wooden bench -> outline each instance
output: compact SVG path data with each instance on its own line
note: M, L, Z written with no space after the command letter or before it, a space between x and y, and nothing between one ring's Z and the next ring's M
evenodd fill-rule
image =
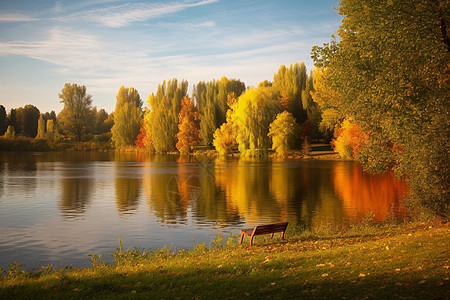
M263 225L258 225L253 228L246 229L242 229L239 244L243 244L242 243L244 236L244 235L249 236L250 240L250 246L252 245L253 237L257 235L270 234L271 234L271 238L273 237L274 233L279 232L281 232L281 238L284 239L284 235L288 224L288 222L281 222L283 223L278 223Z

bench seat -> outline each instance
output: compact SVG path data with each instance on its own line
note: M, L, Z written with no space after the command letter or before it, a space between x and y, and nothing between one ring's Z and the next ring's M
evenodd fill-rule
M262 225L258 225L253 228L243 229L240 231L241 233L239 244L242 244L243 239L245 235L250 237L250 246L252 246L253 238L254 236L259 235L267 234L271 234L271 238L273 237L274 233L279 232L281 232L281 238L284 239L284 235L288 224L288 222L281 222L283 223L278 223Z

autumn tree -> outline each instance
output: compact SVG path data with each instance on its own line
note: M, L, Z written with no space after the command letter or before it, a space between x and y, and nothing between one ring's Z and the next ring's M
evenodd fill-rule
M305 63L301 63L291 64L287 69L285 65L280 65L278 72L274 74L272 86L275 94L276 94L283 109L291 113L296 118L298 123L303 123L306 119L306 113L302 106L302 91L305 90L307 76Z
M244 156L257 156L266 152L270 146L270 139L268 136L269 124L272 123L276 116L282 109L280 103L273 96L271 87L261 87L257 89L251 88L239 97L238 101L235 105L231 118L233 123L237 126L237 132L236 139L240 153Z
M167 152L176 150L176 146L178 129L178 120L181 107L181 101L186 94L187 94L188 82L183 79L180 83L176 78L159 85L156 94L152 93L148 99L148 104L150 107L150 111L146 114L145 119L149 127L145 134L150 134L155 151L159 153Z
M329 74L329 69L316 67L314 70L313 83L313 88L310 92L312 99L317 105L320 111L321 119L319 125L319 130L326 136L331 137L336 130L339 129L341 123L345 117L342 106L340 103L340 96L327 82Z
M56 131L55 124L53 119L48 119L46 123L46 130L45 139L52 141L54 140L56 135Z
M15 137L15 131L13 126L11 125L9 125L6 132L5 131L4 137L7 139L14 139Z
M44 139L46 134L46 124L43 113L42 115L41 113L40 116L38 120L38 127L37 134L35 138L38 139Z
M235 94L232 92L227 95L227 104L229 108L227 112L226 118L226 122L222 124L219 128L217 128L213 135L213 144L216 150L221 155L226 155L232 152L238 145L236 139L237 130L235 125L232 120L232 116L235 105L237 101Z
M272 138L272 148L279 157L286 157L287 151L293 149L296 141L299 137L300 131L300 125L296 121L293 115L287 111L282 111L284 112L278 114L275 119L270 125L268 136Z
M338 32L338 39L321 47L315 47L312 54L317 67L326 67L329 74L327 82L341 97L340 107L343 112L354 119L370 136L367 146L362 149L357 157L366 170L381 172L391 168L406 179L410 188L409 199L435 213L445 216L449 215L450 167L448 146L450 142L450 120L448 90L450 82L449 65L450 39L448 31L450 24L448 16L450 2L437 0L362 1L360 0L342 0L338 11L343 17L341 28Z
M90 112L92 105L92 96L86 93L86 87L75 84L66 83L58 95L61 100L60 102L64 104L64 107L58 115L58 121L62 130L67 134L75 137L80 142L89 122Z
M181 110L179 116L179 131L177 135L178 141L176 147L180 153L185 154L190 152L194 149L192 148L197 145L199 141L199 122L200 122L198 110L197 108L188 96L185 96L182 101L181 106Z
M207 82L202 81L194 86L193 97L198 106L200 115L200 137L203 144L211 144L213 140L213 134L217 128L219 128L226 120L226 114L229 107L228 102L227 104L228 95L232 93L238 98L246 89L245 84L238 79L229 79L223 76L220 80L214 80Z
M112 136L112 140L117 148L135 145L136 138L139 133L141 123L142 107L142 101L137 90L132 87L128 88L121 86L117 94L116 99L117 99L114 114L114 124L111 130Z
M339 153L340 156L345 159L353 159L357 158L360 152L367 144L369 138L368 134L363 132L359 126L353 122L352 118L346 118L342 123L341 127L336 131L335 130L334 139L332 143L334 150Z

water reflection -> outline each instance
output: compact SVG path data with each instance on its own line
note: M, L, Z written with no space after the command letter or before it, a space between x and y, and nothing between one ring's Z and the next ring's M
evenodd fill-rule
M179 184L177 175L178 171L178 164L175 162L167 162L168 158L161 155L156 155L151 158L152 164L147 167L143 174L143 187L146 198L147 205L151 213L155 215L161 223L171 224L186 223L187 217L187 201L181 199L178 187Z
M132 214L137 208L139 203L139 199L141 186L141 174L137 173L136 169L139 169L135 166L131 166L127 164L123 164L117 163L115 169L115 188L116 204L117 210L121 213Z
M91 169L92 165L87 163L79 163L75 164L69 163L62 163L60 166L62 172L60 181L61 185L61 194L59 207L63 216L70 218L79 217L83 215L90 201L93 190L93 180L90 176L93 170Z
M395 179L392 174L378 175L371 175L363 172L360 166L354 164L350 165L341 164L337 164L334 169L333 176L333 182L335 191L342 201L345 213L349 218L354 217L359 219L369 212L374 213L375 220L380 221L386 219L387 215L399 217L405 216L406 212L405 208L401 203L401 197L408 192L408 188L405 182Z

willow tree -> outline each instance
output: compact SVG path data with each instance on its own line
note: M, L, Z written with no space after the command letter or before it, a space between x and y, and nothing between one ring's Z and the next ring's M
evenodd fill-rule
M207 82L201 81L196 85L194 86L193 97L194 100L197 104L199 109L201 122L200 125L200 136L203 144L211 144L213 140L213 134L217 128L219 128L222 124L226 122L226 115L227 111L230 107L227 101L228 95L232 94L238 97L246 90L245 83L240 81L239 79L229 79L223 76L220 80L214 80Z
M406 179L410 188L410 199L436 213L448 216L449 212L450 162L449 156L450 134L450 104L448 99L450 38L447 29L450 25L448 14L450 7L450 2L441 0L373 0L369 1L355 0L341 0L338 11L343 16L341 28L338 32L338 40L322 47L313 47L313 56L317 67L327 67L329 73L328 84L341 96L340 105L343 112L354 119L366 132L370 132L370 138L367 147L361 149L358 158L363 164L366 170L381 172L391 168Z
M148 105L150 106L150 110L145 119L149 127L146 131L146 134L150 135L155 151L160 153L172 151L176 151L176 147L178 128L178 119L181 108L181 101L187 93L188 83L185 79L180 82L176 79L172 79L167 82L165 80L163 84L159 85L156 94L152 93L148 99Z
M132 87L128 88L121 86L116 97L117 98L114 114L114 124L111 130L112 136L112 140L117 148L135 145L136 138L139 133L142 119L142 101L137 90Z
M268 135L270 122L271 124L276 116L282 109L279 102L273 95L271 87L264 87L262 86L257 89L251 88L239 97L238 102L234 105L234 109L231 117L233 122L237 128L237 132L236 139L240 153L244 156L257 156L266 153L272 143Z
M58 96L61 100L60 102L64 104L64 107L58 116L58 122L62 130L69 135L75 136L78 141L80 142L89 122L90 112L92 105L92 96L86 93L86 87L75 84L66 83Z

